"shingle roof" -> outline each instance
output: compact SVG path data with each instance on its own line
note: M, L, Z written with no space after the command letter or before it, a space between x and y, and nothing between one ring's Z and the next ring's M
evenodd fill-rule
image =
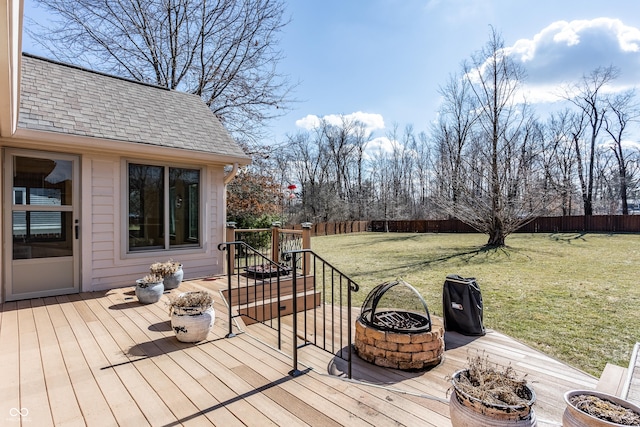
M107 75L29 55L23 54L20 107L18 127L31 130L37 130L176 148L229 156L248 158L203 101L197 96Z

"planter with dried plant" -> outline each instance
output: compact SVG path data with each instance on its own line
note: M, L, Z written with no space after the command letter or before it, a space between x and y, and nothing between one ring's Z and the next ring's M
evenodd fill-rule
M163 277L155 274L150 274L140 279L136 280L136 286L135 293L140 303L147 304L158 302L164 291Z
M537 426L535 413L532 407L536 398L534 392L525 379L518 376L510 365L505 367L490 363L487 357L476 356L469 359L469 367L458 371L451 378L453 389L450 399L450 410L451 422L454 427L468 427L477 426L496 427L519 426Z
M215 321L215 312L213 308L213 297L209 292L203 291L195 291L182 293L176 297L171 299L169 304L170 308L171 324L178 340L182 342L198 342L206 339L209 332Z
M592 390L573 390L565 393L564 399L567 406L563 415L563 426L568 427L576 427L585 426L589 427L630 426L640 426L640 407L624 399L608 394Z
M176 289L182 281L184 276L183 267L181 263L169 259L167 262L156 262L150 265L150 270L151 274L155 274L163 277L165 290Z

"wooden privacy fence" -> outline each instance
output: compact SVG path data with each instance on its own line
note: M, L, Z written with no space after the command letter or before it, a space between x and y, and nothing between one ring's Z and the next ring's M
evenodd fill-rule
M343 222L306 223L305 225L310 226L311 234L313 236L317 236L341 234L354 233L371 231L369 228L371 221L345 221ZM295 230L302 229L302 225L298 224L297 225L283 227L288 229L292 228Z
M594 216L539 217L520 228L517 232L530 233L579 232L640 232L640 215L598 215ZM456 219L447 220L418 220L396 221L371 221L370 231L381 232L404 232L427 233L472 233L476 230Z
M475 229L457 219L448 219L446 220L395 220L353 221L317 223L306 223L312 236L334 235L372 231L377 232L437 233L476 233ZM640 233L640 215L596 215L589 216L539 217L520 228L517 232L524 233L594 232L623 232ZM302 230L303 226L298 224L293 226L285 226L284 229Z

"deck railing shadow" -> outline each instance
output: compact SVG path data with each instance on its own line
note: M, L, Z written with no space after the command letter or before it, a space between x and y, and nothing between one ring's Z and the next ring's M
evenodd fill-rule
M164 425L163 427L168 427L181 426L186 423L207 414L226 407L232 404L249 398L252 396L263 393L274 387L280 386L294 378L290 376L286 376L274 381L273 381L244 393L201 410L189 416L184 417L176 421Z
M432 369L416 371L402 371L378 366L364 360L355 354L352 360L352 370L351 379L353 380L375 385L392 385L413 378L418 378L424 375L425 372ZM341 378L348 378L348 362L338 355L331 359L327 365L327 373ZM346 352L348 349L341 349L341 352Z

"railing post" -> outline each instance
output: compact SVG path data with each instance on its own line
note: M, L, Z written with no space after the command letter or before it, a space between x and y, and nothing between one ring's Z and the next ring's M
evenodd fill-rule
M302 250L311 250L311 229L312 223L310 222L301 223L302 227ZM310 271L310 255L309 251L304 253L303 270L303 276L309 275Z
M292 318L293 324L293 341L292 345L293 349L293 369L289 373L291 376L296 377L302 374L298 369L298 345L297 340L298 336L297 329L297 319L298 315L297 308L297 270L295 267L297 263L297 254L292 254L293 258L292 279L292 287L293 297L292 301L293 319Z
M228 300L228 319L229 331L225 338L231 338L236 336L233 332L233 316L232 312L233 304L232 283L233 265L229 264L232 259L232 252L235 252L235 246L236 242L228 242L226 243L221 243L218 247L219 250L223 250L224 247L227 252L227 278Z
M351 311L352 303L352 282L349 278L347 285L347 304L348 308L347 313L347 319L348 327L347 325L348 343L348 378L351 379L352 377L352 355L353 351L352 338L353 331L352 330L353 326L352 321L352 309Z
M279 229L282 223L278 222L273 222L272 225L271 255L271 259L277 263L280 263L280 233Z
M236 242L235 234L236 226L236 222L226 222L226 242ZM228 250L227 259L227 265L230 269L229 274L233 273L235 269L235 245L233 248L233 252L230 246L226 249Z

